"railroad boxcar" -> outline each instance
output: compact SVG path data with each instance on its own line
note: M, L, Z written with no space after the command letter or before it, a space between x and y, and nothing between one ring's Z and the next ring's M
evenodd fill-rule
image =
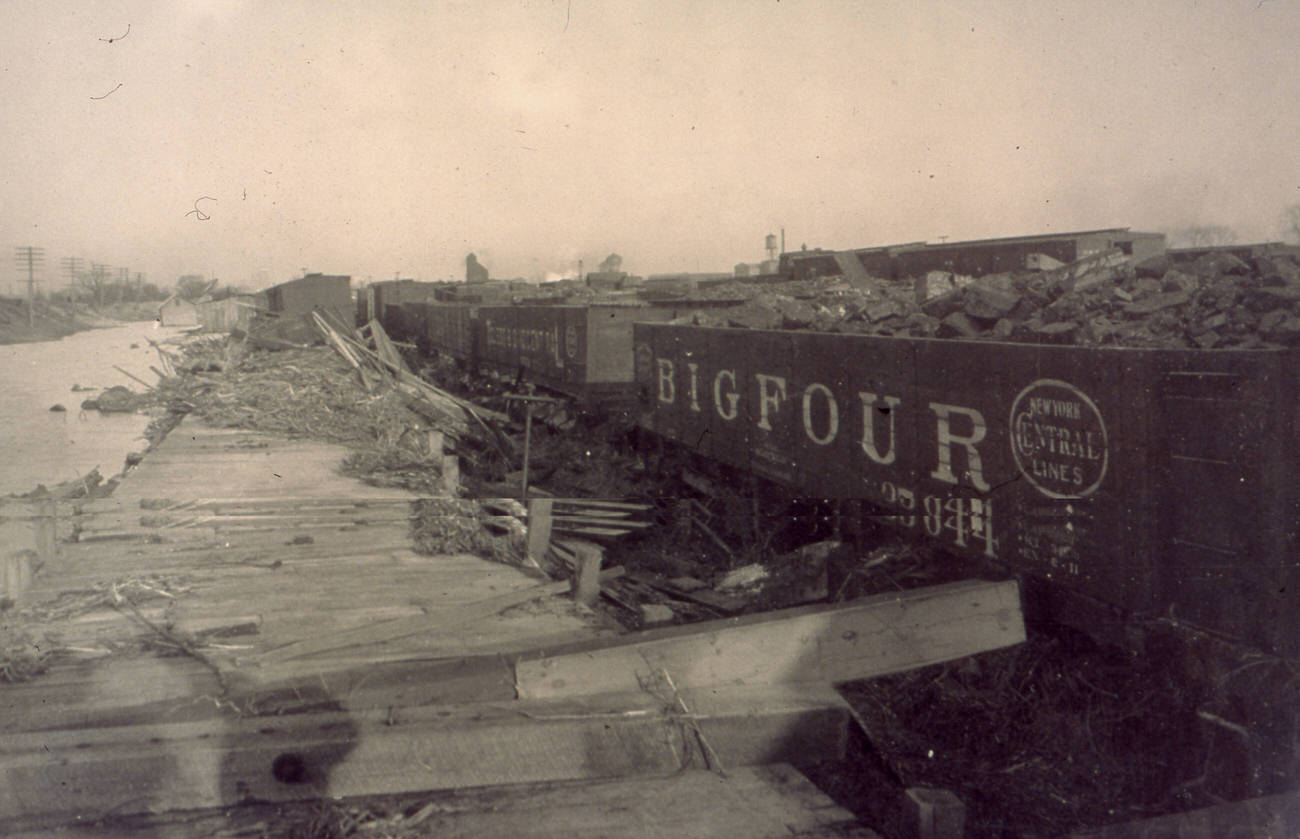
M798 332L771 332L637 323L634 337L641 426L712 459L761 476L811 497L865 500L890 512L893 523L999 566L1034 575L1132 613L1161 615L1283 654L1300 653L1300 424L1299 355L1294 350L1190 351L1056 347Z
M440 353L464 363L470 363L476 356L476 328L478 307L461 304L439 302L428 305L423 311L425 322L423 326L425 336L430 346Z
M616 399L632 390L634 375L632 345L632 329L635 322L670 320L677 313L671 308L606 305L549 305L545 306L479 306L470 321L478 333L475 360L510 372L524 371L525 377L558 391L598 401Z
M435 300L439 284L405 279L376 282L368 285L358 300L359 326L371 319L378 320L388 333L394 337L413 340L417 335L416 325L406 314L407 304L432 304Z

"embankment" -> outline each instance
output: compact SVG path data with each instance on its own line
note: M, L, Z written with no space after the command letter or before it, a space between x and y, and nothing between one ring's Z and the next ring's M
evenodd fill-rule
M59 304L37 300L29 318L27 302L19 298L0 297L0 345L37 341L56 340L76 332L126 321L151 320L157 315L156 302L113 304L101 312L80 304Z

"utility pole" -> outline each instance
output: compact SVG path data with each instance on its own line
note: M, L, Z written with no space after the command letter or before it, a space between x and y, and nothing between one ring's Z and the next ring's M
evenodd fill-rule
M96 297L96 311L102 311L104 304L104 291L108 281L108 266L105 264L91 262L92 288Z
M44 259L44 248L23 246L15 248L15 262L21 267L25 265L28 274L27 297L28 321L29 329L34 325L34 298L35 286L34 273L37 266L42 264Z
M83 267L83 259L75 257L64 257L61 262L66 279L70 297L78 276L82 273Z

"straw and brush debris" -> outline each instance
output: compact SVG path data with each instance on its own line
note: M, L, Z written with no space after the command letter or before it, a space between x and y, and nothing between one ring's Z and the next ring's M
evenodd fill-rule
M377 323L370 327L376 350L317 315L315 322L334 351L324 347L293 347L276 351L252 348L247 341L226 336L189 341L176 352L157 347L167 374L149 394L155 405L165 408L167 415L157 418L147 434L156 443L185 415L191 414L216 427L240 428L346 445L353 450L341 466L342 471L373 485L405 488L420 492L441 492L442 449L433 442L438 433L455 442L471 436L470 446L492 444L491 413L438 389L411 373Z
M528 565L526 542L526 526L518 519L493 513L477 500L434 498L414 501L412 525L416 552L427 555L443 555L467 553L512 566Z
M180 578L149 575L99 583L84 589L63 591L52 599L27 604L17 609L6 611L0 623L0 682L25 681L44 672L61 658L109 655L130 648L150 648L171 651L158 631L159 627L141 615L140 607L147 604L170 603L190 589L188 583ZM72 641L61 627L69 630L78 618L109 609L118 611L132 621L141 621L150 632L97 638L91 647Z

